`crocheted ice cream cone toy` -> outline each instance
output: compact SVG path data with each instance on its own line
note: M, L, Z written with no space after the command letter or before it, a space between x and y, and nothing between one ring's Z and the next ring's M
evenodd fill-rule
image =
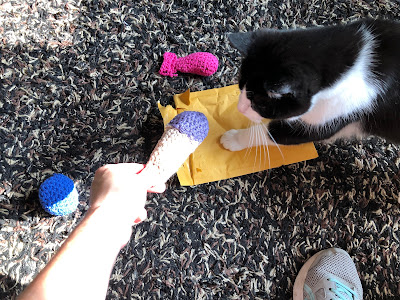
M177 58L176 54L170 52L166 52L163 57L164 59L161 67L159 72L161 75L173 77L178 76L177 71L185 73L190 73L205 76L209 76L213 74L217 71L218 67L218 58L212 54L208 52L197 52L181 58Z
M151 176L153 182L161 183L165 183L172 175L176 173L179 168L185 161L189 155L195 151L195 150L207 136L209 129L208 121L206 117L203 113L192 111L185 111L179 114L168 123L164 132L150 156L149 160L145 167L140 174L147 176Z

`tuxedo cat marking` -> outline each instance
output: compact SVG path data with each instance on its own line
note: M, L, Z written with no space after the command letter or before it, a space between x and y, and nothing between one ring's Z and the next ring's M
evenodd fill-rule
M294 30L272 30L266 29L253 32L229 34L229 40L244 56L240 70L239 81L240 93L238 110L259 126L265 135L262 139L251 139L249 129L227 131L220 140L225 148L235 151L254 146L275 143L289 145L354 136L373 135L381 136L389 141L400 143L400 23L381 20L362 20L350 24ZM262 123L263 118L272 119L267 125Z

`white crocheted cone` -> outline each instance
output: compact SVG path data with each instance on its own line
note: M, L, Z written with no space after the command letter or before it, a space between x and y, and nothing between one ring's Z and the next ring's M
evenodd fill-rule
M150 156L149 160L141 174L149 177L153 183L164 183L174 174L175 174L191 153L193 153L207 135L209 130L207 118L201 112L184 111L176 116L167 126L162 136Z

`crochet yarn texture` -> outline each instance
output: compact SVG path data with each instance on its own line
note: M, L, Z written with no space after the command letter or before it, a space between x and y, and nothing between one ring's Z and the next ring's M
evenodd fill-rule
M167 125L178 129L182 133L187 135L197 142L201 143L206 137L208 133L209 129L208 121L206 116L202 113L195 111L184 111L173 118Z
M197 52L181 58L177 58L176 54L170 52L166 52L163 57L164 59L160 69L159 74L166 76L173 77L178 76L177 71L185 73L190 73L203 76L209 76L213 74L217 71L218 67L218 58L212 54L208 52Z
M173 174L177 172L180 167L188 157L198 147L208 134L209 128L207 117L202 112L184 111L176 116L168 123L164 132L150 156L145 168L140 173L152 179L152 183L156 182L163 185Z
M78 193L74 185L74 182L68 177L62 174L56 173L42 183L39 189L39 198L41 205L45 211L53 215L59 216L66 215L75 211L78 205Z

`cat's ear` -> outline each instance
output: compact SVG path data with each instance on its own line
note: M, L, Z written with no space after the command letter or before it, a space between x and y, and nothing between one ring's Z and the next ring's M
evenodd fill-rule
M246 55L252 42L254 37L254 33L252 32L240 32L238 33L232 33L228 34L228 39L233 47L234 47L240 52L245 55Z

